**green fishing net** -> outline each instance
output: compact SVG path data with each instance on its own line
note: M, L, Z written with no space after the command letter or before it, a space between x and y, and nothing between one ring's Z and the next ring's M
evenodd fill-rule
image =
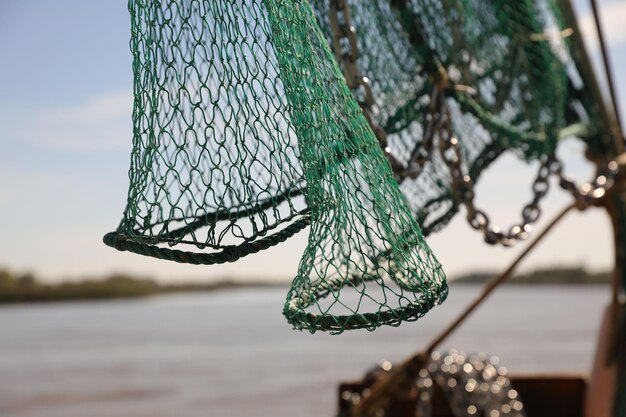
M559 6L551 0L509 2L481 0L332 0L164 1L130 0L134 82L133 145L127 206L117 231L105 235L105 243L116 248L168 260L204 265L234 261L277 244L309 226L309 240L283 311L294 328L337 332L358 328L370 329L417 319L446 298L445 274L424 240L420 225L427 234L442 227L457 210L459 202L453 190L465 177L474 179L502 152L509 149L529 161L551 156L560 137L574 134L593 142L601 135L599 111L580 72ZM457 155L449 147L458 144Z
M116 248L177 261L204 264L231 261L282 241L310 223L309 241L284 311L295 328L340 332L346 329L375 327L418 318L445 298L447 289L441 267L424 241L416 220L412 217L380 147L344 81L307 2L139 2L131 2L133 67L135 75L134 137L128 203L121 226L104 240Z
M602 101L588 91L594 83L593 74L582 72L580 59L584 52L572 34L575 22L563 15L561 2L550 0L525 0L512 2L493 0L387 0L362 1L311 0L320 26L331 46L337 37L332 29L332 7L345 3L356 35L356 55L344 41L342 53L357 61L361 75L369 80L374 99L372 119L385 132L389 149L403 167L417 166L417 174L401 179L401 189L426 235L443 227L458 210L459 201L452 192L453 178L439 150L432 125L441 119L441 109L432 108L435 95L440 94L443 107L451 123L448 133L458 139L464 174L475 181L487 166L504 151L511 151L530 162L554 154L559 139L575 136L588 141L596 149L599 142L609 143L612 139L606 132L606 123L601 114ZM364 102L363 92L357 89L354 93L357 101ZM425 163L419 164L420 152L425 156ZM442 74L447 84L442 86Z

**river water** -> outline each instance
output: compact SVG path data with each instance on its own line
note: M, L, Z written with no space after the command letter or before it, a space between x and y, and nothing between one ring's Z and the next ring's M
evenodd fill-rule
M357 331L335 336L292 331L281 314L285 288L244 289L206 293L168 295L142 299L48 304L29 304L0 307L0 417L101 417L290 416L309 417L332 416L335 411L337 385L339 381L358 378L381 359L400 360L421 347L477 293L478 286L453 285L448 300L418 322L404 324L397 328L382 328L375 332ZM511 372L586 372L591 363L601 313L609 298L608 287L548 286L509 286L498 290L443 347L473 352L483 351L497 355Z

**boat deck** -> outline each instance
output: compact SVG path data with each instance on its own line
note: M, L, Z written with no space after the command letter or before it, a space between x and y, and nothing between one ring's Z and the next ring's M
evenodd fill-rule
M584 375L542 374L540 375L523 375L511 376L512 385L518 392L524 405L528 417L582 417L583 411L583 401L587 379ZM416 389L408 398L395 400L391 405L387 417L414 417L418 393ZM361 394L367 386L362 382L349 382L340 384L339 391L339 417L349 417L352 405L352 401L340 395L346 391ZM445 399L443 392L435 385L432 409L432 417L454 417Z

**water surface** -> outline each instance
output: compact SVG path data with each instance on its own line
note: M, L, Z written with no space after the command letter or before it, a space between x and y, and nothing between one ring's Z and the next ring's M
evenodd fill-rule
M334 416L337 382L359 377L380 359L400 360L423 346L469 302L479 287L453 286L448 300L418 322L404 324L397 328L382 328L373 333L362 331L349 332L339 336L292 331L282 316L281 311L286 290L281 288L245 289L207 293L169 295L142 299L48 304L29 304L0 307L0 415L10 417L75 417L266 416ZM608 288L567 286L510 286L499 290L445 345L469 352L485 351L499 356L503 365L513 372L584 372L590 367L600 315L609 298Z

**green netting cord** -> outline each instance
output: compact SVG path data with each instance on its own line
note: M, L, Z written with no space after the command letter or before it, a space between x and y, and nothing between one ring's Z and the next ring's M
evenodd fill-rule
M446 291L442 270L423 240L420 228L427 233L441 229L457 211L459 196L451 190L453 179L433 139L431 121L449 114L450 135L458 139L463 171L473 180L504 151L514 151L529 162L552 154L566 132L585 132L589 144L606 141L597 100L589 93L590 77L581 61L576 41L560 35L569 26L555 0L523 0L512 2L493 0L345 0L357 32L358 72L370 80L374 102L368 117L386 133L388 146L399 161L408 164L414 151L428 153L423 165L398 185L360 106L364 92L350 91L341 73L343 62L329 49L334 37L329 24L329 0L171 1L130 0L134 86L133 133L129 192L123 219L115 232L106 235L104 241L115 248L179 262L203 264L230 262L276 245L311 225L309 242L284 311L295 327L338 332L350 328L368 328L415 319L444 298ZM432 102L443 103L444 109L431 109ZM343 39L346 49L355 46ZM437 78L445 73L446 84Z
M128 200L123 219L117 230L104 236L105 243L113 247L163 259L195 264L230 262L283 241L310 224L309 242L283 311L295 328L336 332L358 328L373 329L383 324L397 325L403 321L414 320L445 299L447 288L441 267L428 248L371 129L352 96L306 1L192 1L170 2L131 0L128 6L131 12L134 85L133 139Z
M245 3L184 1L178 2L131 0L129 6L131 17L131 45L134 79L133 140L128 198L122 222L116 231L105 236L104 242L118 249L185 263L208 264L230 262L280 243L306 227L308 223L308 209L302 196L305 185L299 157L298 145L280 80L265 9L260 1Z
M574 73L576 68L569 55L569 45L558 37L559 31L567 28L551 0L527 0L512 2L492 0L376 0L370 1L346 0L356 35L359 72L370 80L375 102L372 116L376 124L384 129L392 153L402 164L407 164L414 149L427 148L426 128L435 80L442 71L450 81L445 93L448 107L452 114L453 132L463 152L463 166L475 181L484 169L504 151L513 151L526 160L533 161L554 152L562 130L570 123L594 124L595 120L586 110L591 104L586 101L581 103L572 95L573 88L568 83L568 73ZM425 234L441 229L457 211L457 204L451 191L450 173L440 158L435 143L434 150L417 177L403 179L401 189ZM334 35L329 19L330 0L311 0L319 24L330 44ZM363 100L363 92L355 91L355 98ZM565 121L565 114L573 120Z
M283 81L298 135L307 184L307 201L311 210L311 227L308 244L283 312L295 328L339 332L349 329L364 328L371 330L383 324L395 325L421 317L433 306L443 301L447 293L444 275L439 264L424 241L418 225L411 215L385 158L362 112L344 82L340 71L316 23L308 1L266 0Z

